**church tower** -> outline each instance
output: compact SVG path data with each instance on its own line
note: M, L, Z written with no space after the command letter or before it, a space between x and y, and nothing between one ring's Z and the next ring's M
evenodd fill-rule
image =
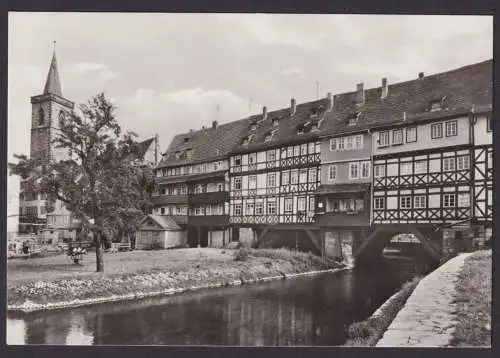
M31 97L32 110L31 127L31 141L30 156L39 160L41 165L53 160L58 161L68 157L67 149L59 148L55 148L51 143L57 134L60 121L64 118L64 113L73 110L74 106L73 102L63 97L59 76L55 51L55 48L43 92L41 95Z
M59 76L55 48L53 54L44 88L42 94L31 97L32 112L31 123L30 157L37 160L41 164L45 164L51 161L60 161L69 157L68 149L56 148L52 142L58 134L59 126L66 112L71 112L74 108L74 103L63 97ZM54 210L48 214L46 210L46 195L31 190L27 181L21 180L19 203L19 232L26 233L45 231L56 236L67 237L70 230L71 214L57 201Z

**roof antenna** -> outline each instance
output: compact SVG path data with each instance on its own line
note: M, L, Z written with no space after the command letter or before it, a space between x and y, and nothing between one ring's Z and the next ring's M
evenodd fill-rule
M54 39L53 44L53 52L55 52L56 48L56 42Z

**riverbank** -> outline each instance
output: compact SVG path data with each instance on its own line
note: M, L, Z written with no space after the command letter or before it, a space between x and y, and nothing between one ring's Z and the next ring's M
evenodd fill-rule
M475 252L465 260L465 264L458 277L455 300L457 307L456 319L457 323L452 338L450 342L450 346L464 347L477 346L491 346L491 316L492 286L492 250Z
M238 285L262 281L337 270L345 268L345 266L330 259L325 260L314 255L282 249L248 250L245 255L241 255L241 251L224 249L203 248L154 251L136 251L104 255L105 273L95 273L95 258L93 254L86 257L83 265L72 265L65 255L48 258L39 258L27 260L14 260L7 263L8 280L7 295L8 310L26 312L80 306L108 302L130 300L176 293L204 288ZM240 260L234 260L238 254Z
M396 316L381 339L377 342L376 347L444 347L449 346L456 324L457 305L455 300L456 288L459 274L464 266L467 258L472 254L461 254L451 259L427 276L422 279L409 298L404 306Z
M416 287L421 279L421 277L415 277L414 279L404 284L399 291L392 296L367 319L363 321L352 323L348 329L348 334L349 338L343 346L359 347L374 346L384 333L400 310L404 307L405 303Z

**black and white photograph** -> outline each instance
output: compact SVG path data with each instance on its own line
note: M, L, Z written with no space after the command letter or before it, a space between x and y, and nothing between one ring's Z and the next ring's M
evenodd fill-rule
M235 13L8 12L7 157L6 310L6 345L289 347L491 347L492 307L493 171L493 16Z

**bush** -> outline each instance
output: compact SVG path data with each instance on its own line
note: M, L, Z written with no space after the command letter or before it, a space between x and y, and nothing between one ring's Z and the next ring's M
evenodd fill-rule
M250 250L248 248L244 247L241 247L235 254L234 261L247 261L249 257Z
M348 329L348 336L351 338L366 339L373 335L373 328L370 324L371 321L363 321L361 322L357 322L351 325Z

